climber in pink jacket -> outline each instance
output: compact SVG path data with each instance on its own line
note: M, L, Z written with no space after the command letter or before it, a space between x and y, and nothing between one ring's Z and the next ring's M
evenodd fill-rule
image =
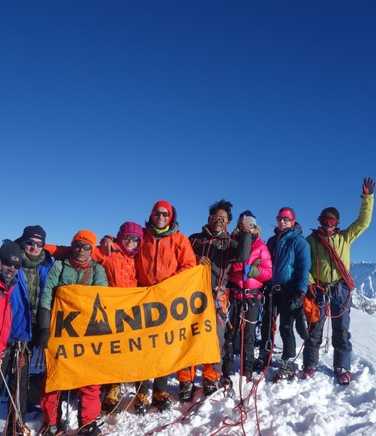
M231 385L230 375L233 371L234 349L235 339L238 335L241 327L241 316L245 319L244 325L243 360L241 367L242 372L247 378L251 377L253 371L254 355L255 333L256 323L261 305L263 304L263 296L262 289L265 283L271 279L272 275L272 263L270 253L266 245L260 238L260 229L257 225L255 216L248 210L240 214L238 221L237 227L233 233L234 239L242 228L246 222L251 229L248 235L251 240L250 249L247 260L241 263L233 263L229 274L228 287L230 291L230 307L228 321L226 327L222 367L223 376L222 381L224 385Z

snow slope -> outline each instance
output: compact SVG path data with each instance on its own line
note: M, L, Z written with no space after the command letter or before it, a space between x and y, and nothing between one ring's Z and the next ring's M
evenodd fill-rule
M328 353L321 352L321 365L315 378L310 380L296 380L292 382L285 381L275 384L268 381L261 381L258 388L257 405L259 413L260 428L262 436L303 435L309 436L354 435L376 435L376 319L358 310L352 310L353 355L352 368L354 375L353 381L349 387L338 386L334 381L332 374L332 360L333 354L331 346ZM182 423L177 423L159 431L158 434L167 435L210 435L220 429L225 416L235 419L240 416L232 409L238 402L238 394L236 399L224 398L223 393L219 392L208 399ZM125 412L118 417L116 425L107 426L107 430L114 435L140 435L151 431L179 416L179 408L176 404L175 410L161 414L155 412L140 418L131 413ZM253 399L248 408L248 418L245 424L246 435L257 434L257 430ZM217 434L242 434L240 426L233 428L225 428ZM235 376L233 380L237 395L239 377ZM245 388L245 395L250 391L251 382ZM270 368L268 378L275 369ZM301 357L297 361L301 367Z
M321 356L321 365L315 378L308 380L283 381L276 384L271 383L270 379L276 368L270 368L266 380L261 380L258 387L257 404L261 434L267 436L303 435L310 436L376 435L376 318L353 308L352 315L353 354L352 367L354 378L349 387L338 386L333 379L331 364L333 355L331 346L327 355L322 349ZM233 376L236 398L225 397L221 390L196 405L182 422L177 422L163 429L163 425L173 422L180 417L183 408L187 411L190 405L181 406L176 400L171 411L160 413L153 411L142 417L134 414L132 408L113 417L108 417L102 429L105 434L116 435L132 435L155 434L179 436L188 435L242 435L241 427L223 427L224 418L239 421L239 413L233 408L239 403L239 376ZM252 396L247 409L247 419L244 426L247 435L257 434L257 428L254 402ZM245 398L252 388L252 382L242 387ZM177 396L177 382L175 378L171 382L171 391ZM29 424L35 430L40 424L40 419L33 419ZM125 388L129 399L134 389L129 386ZM72 412L71 417L72 427L77 424ZM296 361L301 367L301 355ZM196 395L196 401L200 400L203 396Z

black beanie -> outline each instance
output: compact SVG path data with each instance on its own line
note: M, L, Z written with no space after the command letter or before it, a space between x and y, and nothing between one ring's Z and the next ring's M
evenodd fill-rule
M328 207L324 209L323 209L320 214L319 219L320 222L326 216L330 215L336 218L338 222L340 219L340 215L338 209L337 209L334 207Z
M41 239L43 243L45 243L46 237L46 233L44 229L39 225L35 225L33 226L28 226L24 228L22 236L18 239L22 242L21 243L26 241L30 239L31 238L36 238Z
M17 267L18 269L21 265L22 253L22 251L17 243L8 240L4 241L4 242L0 248L0 259L4 264L9 265L13 265Z

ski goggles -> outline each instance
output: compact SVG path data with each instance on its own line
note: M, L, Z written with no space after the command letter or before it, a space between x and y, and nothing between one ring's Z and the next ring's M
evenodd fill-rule
M326 227L334 227L338 224L338 220L336 218L328 216L323 216L325 217L321 217L320 221L321 225L322 225Z

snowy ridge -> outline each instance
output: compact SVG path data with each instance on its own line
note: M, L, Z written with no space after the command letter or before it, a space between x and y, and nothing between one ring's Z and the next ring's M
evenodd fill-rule
M356 284L357 289L360 294L368 298L376 298L376 263L368 262L362 262L358 263L351 264L351 273L353 277Z
M356 288L353 293L352 298L352 302L353 306L369 314L376 314L376 263L365 262L356 263L351 265L351 272L356 284Z

